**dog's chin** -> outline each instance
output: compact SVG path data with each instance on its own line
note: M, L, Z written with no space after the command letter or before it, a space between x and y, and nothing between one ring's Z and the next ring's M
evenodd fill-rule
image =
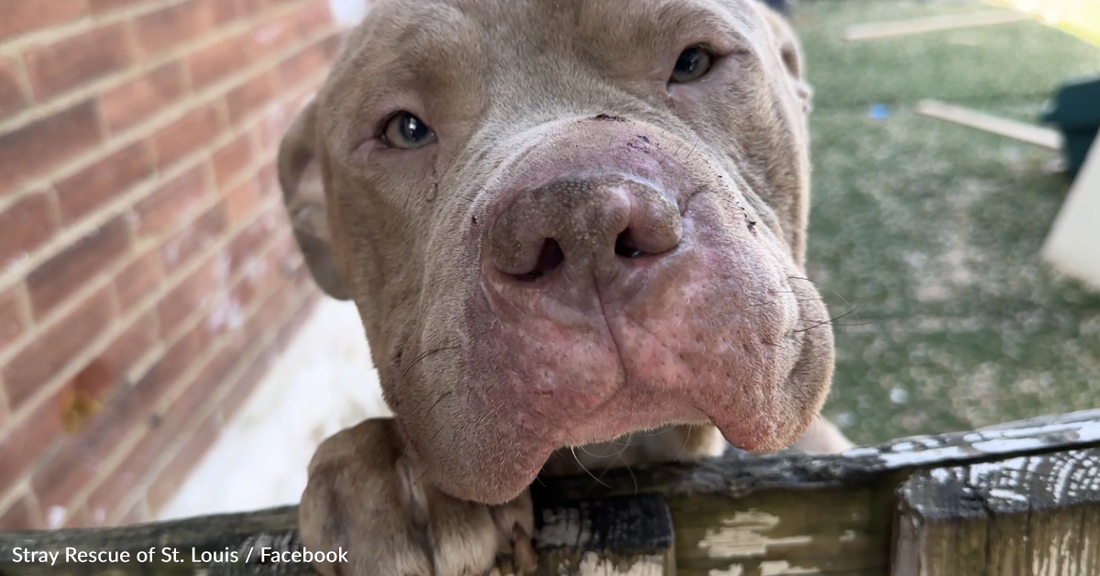
M523 492L536 478L551 455L561 448L581 449L587 445L618 440L627 434L648 432L670 425L715 425L732 446L754 453L765 453L789 447L807 428L820 408L820 397L804 402L788 390L792 373L778 379L789 382L759 382L759 388L773 391L769 393L738 394L735 387L720 397L708 392L715 390L714 381L670 395L666 389L653 387L651 382L635 381L630 377L610 396L585 414L541 407L550 413L542 415L530 410L530 406L513 405L508 413L494 412L492 416L463 422L460 428L445 426L445 431L425 435L424 420L399 418L431 483L456 498L494 505L508 502ZM612 371L608 377L615 378L619 373Z
M499 505L513 500L533 483L552 454L561 448L581 450L587 445L615 441L633 433L645 433L673 424L697 425L714 424L730 444L740 449L759 454L772 452L790 446L809 425L814 416L812 412L799 416L796 420L765 425L756 422L751 426L723 419L724 415L711 419L706 418L701 410L690 408L674 418L667 419L620 413L618 419L594 419L570 430L565 443L555 439L563 435L547 435L536 438L514 438L514 442L490 454L464 456L464 463L456 463L454 458L462 454L454 451L447 454L423 454L424 459L436 462L427 466L427 475L434 486L457 498L493 505ZM482 464L474 469L468 468L469 458Z

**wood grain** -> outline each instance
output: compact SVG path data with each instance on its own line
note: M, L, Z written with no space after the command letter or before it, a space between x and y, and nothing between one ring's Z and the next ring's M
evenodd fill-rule
M1039 574L1050 576L1082 576L1100 574L1100 448L1012 458L993 462L927 470L914 474L899 490L898 538L893 570L894 576L945 576L962 574L1012 576Z

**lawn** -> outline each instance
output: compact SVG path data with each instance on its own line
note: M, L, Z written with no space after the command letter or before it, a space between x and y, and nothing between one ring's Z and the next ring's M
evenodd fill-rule
M919 99L933 98L1031 122L1066 77L1100 72L1100 50L1052 28L1030 22L850 43L840 36L852 24L988 9L984 5L958 2L800 0L792 16L804 44L809 79L816 91L811 122L814 190L808 261L809 275L818 282L836 320L837 364L834 389L825 410L856 442L871 443L899 436L970 428L1018 419L1100 406L1100 294L1058 275L1040 260L1039 251L1071 182L1049 168L1058 153L913 114Z

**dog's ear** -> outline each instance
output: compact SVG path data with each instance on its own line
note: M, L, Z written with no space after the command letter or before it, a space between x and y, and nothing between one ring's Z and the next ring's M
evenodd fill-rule
M763 7L761 8L777 42L780 58L790 79L793 90L803 104L803 111L808 113L811 107L812 97L812 89L804 79L804 62L800 45L797 36L784 16L769 8Z
M331 297L342 300L349 299L346 287L338 272L336 266L326 208L326 200L319 160L317 156L318 136L316 129L316 102L310 102L302 111L285 134L280 144L277 163L279 180L284 200L297 242L314 280Z

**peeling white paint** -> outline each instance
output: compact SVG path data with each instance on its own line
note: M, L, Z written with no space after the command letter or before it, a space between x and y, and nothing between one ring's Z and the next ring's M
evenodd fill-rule
M579 566L578 576L661 576L665 575L664 560L661 556L639 556L631 566L623 566L618 562L602 558L596 552L589 552L584 555Z
M760 567L760 576L777 576L798 575L821 574L820 570L815 568L804 568L791 566L789 562L784 560L778 561L769 561L761 562Z
M921 438L910 438L893 445L886 451L873 447L861 447L846 451L841 456L853 458L878 457L887 468L901 468L952 459L970 458L977 454L998 455L1048 446L1046 438L1053 436L1065 436L1079 442L1091 442L1100 440L1100 423L1093 421L1078 422L1061 422L1025 428L988 430L966 434L963 438L964 445L935 447L930 443L923 442Z
M543 546L554 547L565 547L570 546L577 542L587 541L591 538L590 526L586 523L582 523L578 510L567 509L564 513L556 513L551 510L543 510L543 524L539 531L539 541Z
M797 536L778 538L772 538L764 535L779 524L780 517L762 511L753 510L745 512L736 512L732 518L722 521L722 527L715 529L708 529L703 540L699 542L699 547L706 550L709 557L713 558L732 557L749 557L765 555L769 546L792 545L804 545L812 542L812 536Z
M708 576L742 576L744 572L743 566L739 564L734 564L725 570L712 569L708 571Z
M1013 501L1023 503L1027 503L1029 498L1025 495L1012 490L1000 488L993 488L988 490L988 493L991 497L1007 501Z

